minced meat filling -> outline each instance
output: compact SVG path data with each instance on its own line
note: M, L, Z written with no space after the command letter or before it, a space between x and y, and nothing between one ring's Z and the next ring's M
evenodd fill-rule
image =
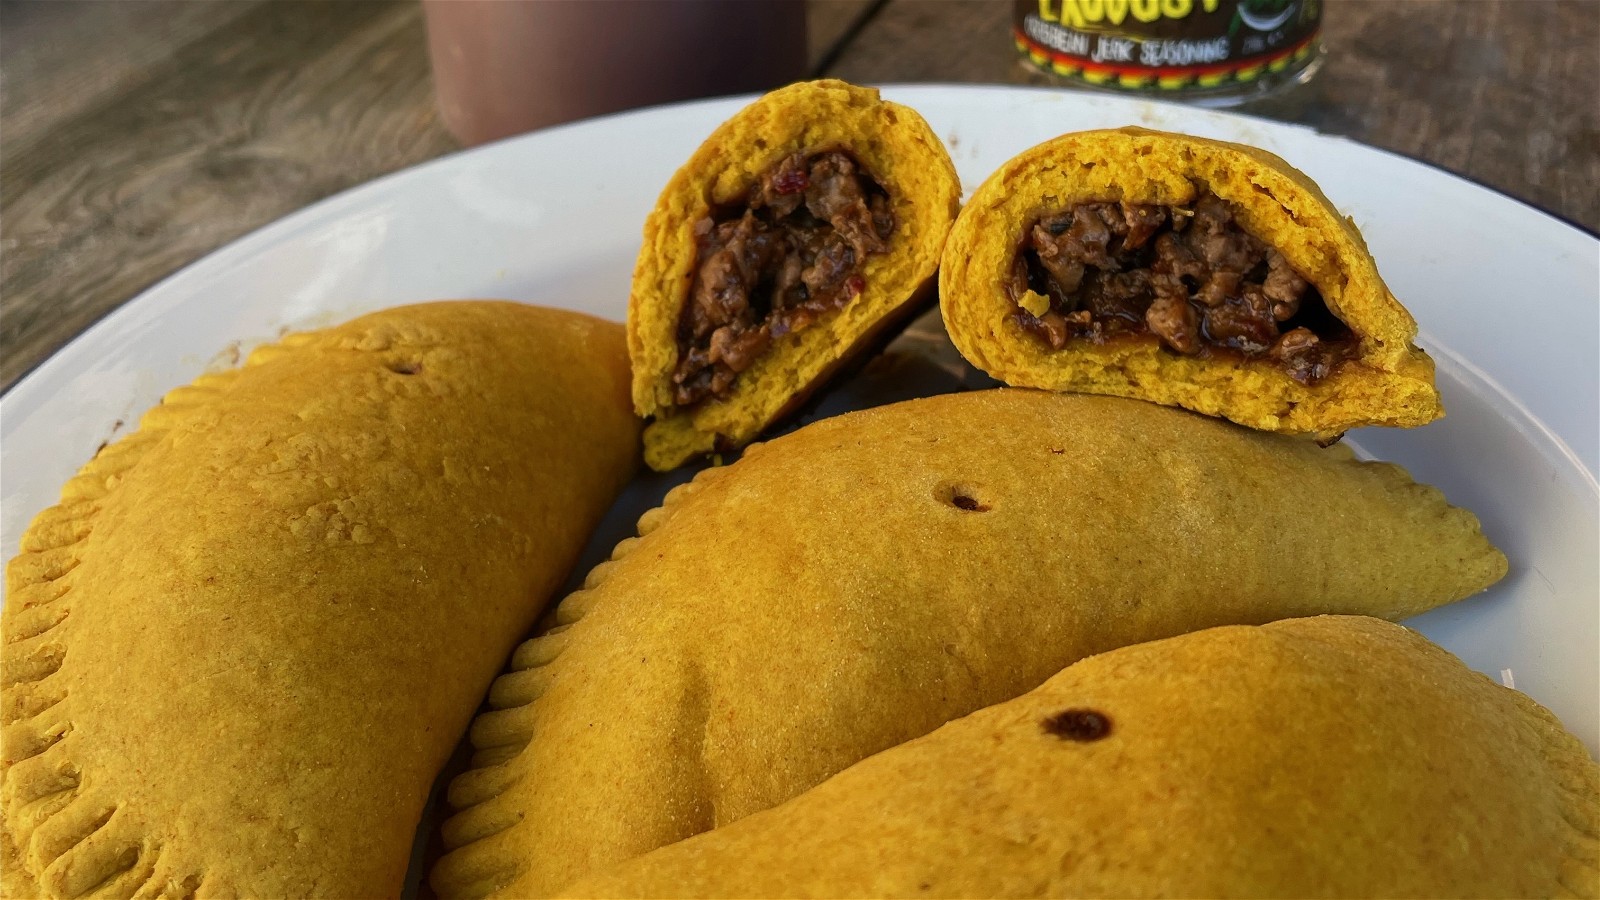
M1330 313L1317 290L1301 277L1278 251L1241 229L1225 201L1204 191L1190 209L1112 202L1085 203L1035 222L1023 238L1009 285L1018 323L1057 350L1075 337L1101 343L1123 334L1154 334L1168 349L1184 355L1209 355L1222 347L1248 358L1270 358L1301 383L1312 384L1326 377L1338 363L1355 355L1357 340L1348 327ZM1029 290L1048 299L1048 309L1039 298L1026 299Z
M868 255L885 252L895 224L886 193L848 153L834 150L813 154L794 153L767 172L743 203L717 210L694 224L698 250L691 291L678 323L679 362L673 375L675 404L683 406L728 395L739 373L748 368L774 340L805 327L826 313L842 308L866 287L859 272Z

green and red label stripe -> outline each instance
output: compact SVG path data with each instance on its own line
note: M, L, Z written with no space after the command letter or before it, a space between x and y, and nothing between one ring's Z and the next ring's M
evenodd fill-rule
M1314 34L1279 50L1221 63L1200 66L1164 67L1110 65L1049 49L1028 38L1020 29L1013 29L1016 47L1036 65L1064 76L1079 78L1094 84L1115 84L1132 88L1155 86L1162 89L1206 88L1232 81L1252 81L1264 71L1280 71L1314 52L1318 36Z

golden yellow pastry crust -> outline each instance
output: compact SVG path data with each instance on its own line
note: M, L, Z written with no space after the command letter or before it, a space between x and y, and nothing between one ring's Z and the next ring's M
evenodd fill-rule
M1412 631L1374 618L1326 617L1211 630L1105 653L1072 666L1026 696L970 715L922 738L872 757L780 807L650 854L572 887L568 896L591 897L1594 897L1600 888L1600 772L1578 740L1528 697L1501 687ZM1103 715L1110 730L1099 738L1083 710Z
M1137 401L1008 389L923 399L830 418L749 450L735 465L706 471L668 496L557 611L559 629L522 645L472 728L476 767L453 782L448 799L460 811L443 826L448 853L430 876L443 897L545 896L596 870L785 801L868 755L922 734L975 709L1017 696L1084 655L1205 627L1335 611L1401 618L1476 592L1503 576L1507 561L1481 534L1476 519L1391 465L1358 462L1342 451Z
M1431 359L1414 345L1417 324L1385 286L1358 230L1309 178L1272 153L1241 145L1135 128L1067 134L1034 147L1006 163L976 190L950 233L940 275L941 309L952 341L972 364L1010 385L1123 396L1180 406L1270 432L1333 434L1364 425L1416 426L1443 416ZM1005 286L1026 227L1039 218L1087 201L1124 200L1134 203L1186 206L1205 188L1231 204L1242 227L1279 251L1320 292L1330 310L1360 337L1358 355L1312 386L1296 381L1269 359L1250 361L1185 356L1163 349L1156 340L1113 341L1100 345L1075 339L1058 352L1010 319L1016 307Z
M168 394L131 435L105 448L64 487L60 504L37 516L7 570L3 670L4 753L0 811L28 876L46 896L110 895L375 897L397 895L428 789L507 654L574 561L588 533L637 464L638 426L627 401L623 328L578 314L498 302L463 302L401 307L256 350L241 369L206 375Z
M3 818L0 816L0 897L4 900L35 900L45 895L36 880L26 871L26 867Z
M879 99L878 91L831 79L791 85L762 97L720 126L670 180L645 224L643 243L634 274L628 317L628 345L633 367L632 397L638 415L656 418L645 432L645 461L653 468L665 471L716 448L741 447L794 407L839 366L915 305L931 284L947 234L959 207L960 183L942 143L915 110ZM792 153L849 150L888 192L896 226L886 254L869 256L861 272L866 288L847 307L779 340L742 374L726 400L711 398L684 412L674 408L672 374L678 360L676 329L691 288L697 252L693 226L716 206L739 201L767 171Z

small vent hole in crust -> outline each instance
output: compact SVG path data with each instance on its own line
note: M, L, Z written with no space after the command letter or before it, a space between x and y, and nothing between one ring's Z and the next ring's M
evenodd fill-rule
M1077 742L1090 742L1099 740L1111 734L1112 726L1110 718L1100 711L1080 708L1066 710L1048 718L1042 723L1044 731L1062 739Z
M935 499L964 512L987 512L994 508L994 499L984 489L969 483L949 481L940 484L934 491Z

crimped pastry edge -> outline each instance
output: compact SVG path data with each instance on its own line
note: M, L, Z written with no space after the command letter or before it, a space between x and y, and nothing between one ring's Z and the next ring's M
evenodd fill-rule
M596 564L585 576L582 586L562 599L555 608L555 625L543 634L524 641L514 651L506 670L491 686L486 711L475 718L468 734L474 751L467 770L453 778L446 794L453 811L440 828L447 852L429 874L429 885L443 898L484 898L512 883L521 874L518 857L498 853L488 842L509 840L523 818L519 811L505 808L500 800L522 777L517 767L522 753L534 737L531 725L523 720L548 686L547 675L571 639L570 629L579 624L588 611L596 589L604 584L615 564L634 551L643 540L675 516L688 499L726 476L732 466L716 466L701 471L690 481L670 489L660 504L639 516L634 535L618 541L606 560ZM742 459L761 453L766 445L756 442L744 448Z
M123 804L72 759L72 700L64 685L51 682L65 661L71 631L71 574L103 503L149 450L225 391L243 368L202 375L192 383L172 390L141 418L138 430L103 448L62 489L61 502L39 514L22 537L22 552L7 565L6 639L3 694L6 778L0 800L22 864L44 892L74 896L94 890L137 896L188 896L233 894L234 886L207 872L175 867L163 858L162 847L120 812ZM23 637L12 636L23 616L55 621L39 630L22 625ZM257 365L273 354L257 352L244 365ZM303 344L286 338L279 351Z

